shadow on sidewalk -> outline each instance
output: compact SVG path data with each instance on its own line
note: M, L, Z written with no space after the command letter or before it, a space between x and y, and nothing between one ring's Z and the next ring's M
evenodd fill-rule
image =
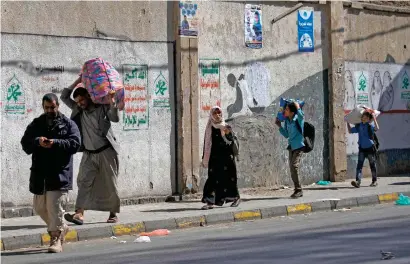
M175 212L192 211L197 211L201 210L201 207L197 207L199 208L181 208L165 209L150 210L140 211L146 213L165 212Z
M18 225L14 226L10 225L12 226L1 226L1 231L9 231L27 229L37 229L42 228L46 229L48 227L45 225ZM107 222L100 221L102 222L85 222L84 225L105 224L107 224ZM67 225L71 227L76 226L75 224L66 222Z
M13 256L26 255L43 254L47 253L47 249L43 248L40 248L36 249L26 249L15 251L9 251L1 252L1 256Z
M355 189L355 187L351 186L346 186L334 187L330 186L328 187L311 187L303 188L303 190L317 191L326 190L332 190L349 189ZM365 187L367 186L362 186Z
M255 201L272 200L284 199L288 199L290 197L258 197L256 198L241 198L241 201L244 202Z
M25 225L23 226L19 225L17 226L3 226L1 227L1 231L9 231L14 230L29 229L46 228L48 227L45 225Z
M200 201L183 201L179 202L172 202L175 203L184 203L189 202L187 203L192 203L194 202L199 204L198 208L180 208L164 209L148 210L140 211L143 212L147 213L164 212L170 212L170 213L174 212L193 211L201 211L202 202ZM289 199L289 197L260 197L256 198L241 198L241 202L259 201L268 200L287 199ZM224 208L232 202L228 202L222 207L215 207L218 208Z
M265 200L271 200L282 199L286 199L289 197L276 197L266 196L268 197L264 197L246 198L241 198L241 201L244 202L252 201ZM191 200L174 201L166 202L170 204L174 203L176 204L187 203L202 203L201 200L202 199L193 199ZM191 208L186 208L187 210L185 211L193 210L195 210ZM152 212L150 211L145 211L148 212Z
M392 183L388 185L410 185L410 182L395 182L397 183Z

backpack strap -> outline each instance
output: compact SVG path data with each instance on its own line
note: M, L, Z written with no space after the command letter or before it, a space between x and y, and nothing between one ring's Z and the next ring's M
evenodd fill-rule
M374 134L371 128L371 125L368 123L367 122L368 134L370 139L374 140Z
M296 126L300 133L303 135L303 132L299 122L298 121L297 119L296 121Z

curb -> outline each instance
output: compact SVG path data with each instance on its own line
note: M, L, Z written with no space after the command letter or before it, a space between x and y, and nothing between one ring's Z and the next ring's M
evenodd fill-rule
M218 224L270 218L289 215L302 214L314 212L327 211L349 207L355 207L391 203L397 200L399 193L388 193L382 194L343 199L335 201L331 200L317 201L305 203L280 206L276 206L244 211L219 213L190 217L183 217L141 222L128 223L98 227L92 227L84 229L73 229L67 234L65 238L67 242L74 242L95 239L109 238L113 236L135 235L144 232L148 232L157 229L168 229L172 230ZM50 236L46 233L7 237L3 237L0 241L1 251L6 250L12 250L33 247L46 246L50 241ZM410 196L410 192L403 192L404 195Z

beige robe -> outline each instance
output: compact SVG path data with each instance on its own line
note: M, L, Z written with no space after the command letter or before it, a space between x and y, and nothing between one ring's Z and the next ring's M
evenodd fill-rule
M72 116L77 114L81 115L81 128L83 144L85 148L81 162L77 180L78 190L78 195L76 201L76 208L80 209L100 211L107 211L115 213L120 213L120 200L117 189L117 183L119 167L118 156L118 144L111 130L110 121L115 122L119 122L118 109L107 105L98 105L82 112L70 98L71 91L68 89L64 89L61 98L63 102L73 110ZM109 144L112 146L98 153L91 153L86 150L94 151Z

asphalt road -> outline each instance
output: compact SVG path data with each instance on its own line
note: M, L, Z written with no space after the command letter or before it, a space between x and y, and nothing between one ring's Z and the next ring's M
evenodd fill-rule
M169 236L153 238L151 243L133 243L135 237L121 237L113 239L80 242L66 245L62 254L50 254L44 253L44 249L36 249L7 252L2 252L2 263L56 263L60 264L73 263L94 263L98 264L113 263L163 264L172 263L185 264L202 263L233 263L237 264L260 263L266 264L275 263L281 264L296 263L366 264L371 263L410 264L410 206L381 205L374 207L365 207L343 212L327 212L272 219L197 228L179 231L173 231ZM397 258L387 260L381 260L380 250L393 252Z

